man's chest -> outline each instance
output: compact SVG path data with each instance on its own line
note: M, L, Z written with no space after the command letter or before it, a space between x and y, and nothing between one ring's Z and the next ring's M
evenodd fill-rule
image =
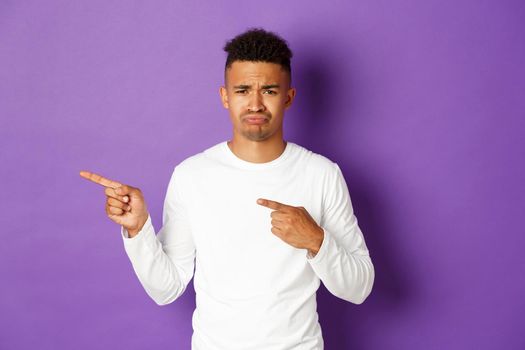
M212 242L219 246L238 242L247 244L260 243L269 243L265 233L270 231L272 209L256 204L257 198L263 198L294 206L303 206L318 223L320 222L322 206L322 189L312 174L288 173L281 172L276 175L271 173L266 176L259 174L255 177L251 174L220 174L220 176L208 176L195 179L191 191L188 212L193 234L197 245L203 241Z
M272 210L256 203L257 198L264 198L295 206L303 206L318 223L321 217L322 201L321 189L309 174L283 173L278 176L220 176L195 179L191 194L192 199L188 209L189 218L197 254L197 263L210 282L216 282L221 285L233 286L238 284L237 290L241 293L250 292L243 290L249 281L254 291L266 289L268 281L279 283L280 276L284 276L283 267L300 275L306 267L305 250L292 247L271 232Z

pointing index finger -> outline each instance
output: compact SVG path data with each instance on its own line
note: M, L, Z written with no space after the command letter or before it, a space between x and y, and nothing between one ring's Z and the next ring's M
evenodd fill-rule
M290 206L287 205L276 201L274 201L270 200L261 198L260 197L257 201L257 203L261 205L275 210L284 209Z
M122 186L122 184L118 182L108 179L98 174L87 171L80 171L80 176L91 181L106 187L115 188Z

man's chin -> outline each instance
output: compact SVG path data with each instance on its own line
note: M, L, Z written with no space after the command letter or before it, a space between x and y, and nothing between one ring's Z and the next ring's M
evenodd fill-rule
M269 138L270 135L265 133L243 133L244 137L252 141L263 141Z

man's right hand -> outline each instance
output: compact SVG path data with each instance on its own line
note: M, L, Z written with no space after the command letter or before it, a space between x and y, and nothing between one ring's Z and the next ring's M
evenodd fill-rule
M107 197L105 209L107 215L111 220L125 228L128 232L130 237L134 237L142 228L147 220L149 214L146 205L144 198L140 189L129 186L103 177L97 174L86 171L80 171L80 176L101 185L105 187L104 192Z

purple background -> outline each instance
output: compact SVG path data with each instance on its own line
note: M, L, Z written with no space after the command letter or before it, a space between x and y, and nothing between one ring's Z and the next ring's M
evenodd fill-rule
M163 200L172 168L182 160L232 136L227 111L220 104L218 90L223 81L224 42L249 27L261 26L285 36L294 52L293 68L298 97L286 116L285 138L337 161L345 174L355 210L375 264L377 281L368 300L357 306L334 297L322 286L318 294L320 319L327 349L525 349L525 316L524 231L525 3L521 1L335 1L330 6L313 0L297 2L171 2L94 1L0 2L0 175L1 179L0 310L0 349L155 349L189 349L192 311L195 306L193 284L178 301L159 308L143 291L125 254L118 226L105 217L103 188L81 178L77 173L84 168L143 189L156 228L160 229Z

